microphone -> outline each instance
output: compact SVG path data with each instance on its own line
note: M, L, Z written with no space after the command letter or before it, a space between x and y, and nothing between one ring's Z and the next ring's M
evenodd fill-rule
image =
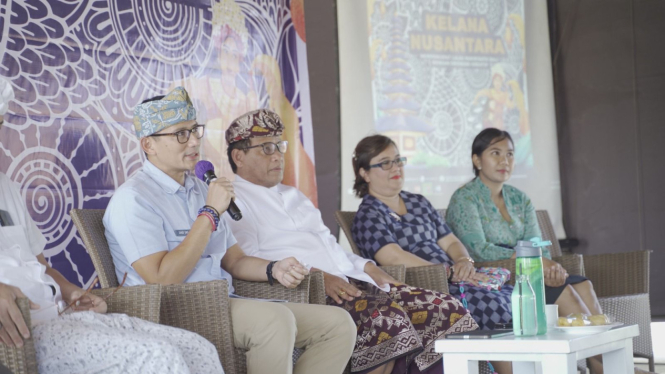
M195 173L197 177L209 185L213 181L217 179L214 171L214 167L212 163L208 161L202 160L196 163L195 169ZM227 213L230 215L233 220L238 221L242 218L242 214L232 198L227 209Z

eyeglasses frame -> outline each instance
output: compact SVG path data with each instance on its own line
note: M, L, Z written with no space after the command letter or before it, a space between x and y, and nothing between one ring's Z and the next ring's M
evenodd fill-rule
M176 140L177 140L179 144L185 144L189 141L192 134L196 132L199 128L203 128L203 131L200 137L195 135L196 139L201 139L205 134L205 130L206 124L195 124L192 128L188 129L183 129L173 133L155 134L151 134L150 137L167 136L176 136ZM181 142L177 134L182 132L187 133L185 142Z
M265 142L257 145L244 147L243 150L248 150L252 148L255 148L262 147L263 152L267 155L271 155L275 153L275 151L279 151L281 154L285 154L285 153L288 149L288 141L284 140L282 140L278 142ZM268 153L265 149L264 145L268 145L266 144L273 144L275 145L275 149L272 153ZM286 148L284 152L282 152L279 148L279 143L283 143L285 147Z
M381 165L388 160L375 164L371 165L370 164L368 168L380 168L383 170L391 170L393 167L393 165L397 165L399 167L406 165L407 161L407 157L403 156L399 157L394 159L395 160L390 160L389 163L390 166L386 169ZM400 161L403 164L399 165Z

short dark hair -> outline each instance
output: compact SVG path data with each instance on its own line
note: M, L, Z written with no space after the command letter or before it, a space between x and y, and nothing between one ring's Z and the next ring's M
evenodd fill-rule
M165 96L166 95L159 95L151 98L146 99L141 102L141 104L143 104L154 101L162 100Z
M360 169L370 170L370 160L377 156L391 145L397 147L394 141L388 137L383 135L374 135L363 138L356 146L352 160L353 168L355 175L355 180L353 188L357 197L362 198L369 192L369 187L367 183L360 174Z
M237 174L237 166L234 161L232 157L232 151L235 149L242 149L246 154L249 150L245 149L251 145L250 139L245 139L229 144L227 148L227 156L231 167L234 174Z
M486 128L479 133L475 138L472 144L472 156L476 154L479 158L484 151L492 145L505 139L510 140L514 148L514 142L510 134L506 131L495 128ZM476 177L479 175L479 171L476 167L472 161L473 170Z

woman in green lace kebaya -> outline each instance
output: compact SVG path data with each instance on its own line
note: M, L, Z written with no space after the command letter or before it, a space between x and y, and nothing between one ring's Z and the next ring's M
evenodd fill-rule
M510 177L514 166L514 146L510 133L494 128L488 128L479 133L474 140L472 147L472 159L475 178L457 190L452 197L446 213L446 222L468 250L471 257L479 262L516 258L514 247L519 240L526 240L541 236L534 207L526 194L516 188L506 184ZM559 314L563 316L573 313L603 314L591 282L585 277L567 274L566 270L559 264L551 260L549 250L545 249L543 255L543 263L546 299L546 304L559 304ZM602 373L602 362L595 356L591 366L592 373Z

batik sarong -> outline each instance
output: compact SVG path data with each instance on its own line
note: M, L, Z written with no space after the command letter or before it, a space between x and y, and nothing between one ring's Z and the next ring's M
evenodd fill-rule
M350 313L357 326L357 340L351 360L353 373L364 373L393 360L406 360L401 363L396 363L395 367L406 367L408 373L418 373L431 368L441 360L442 355L434 351L435 341L450 333L474 330L479 327L460 302L450 295L405 285L392 284L389 292L384 292L370 284L352 281L354 285L363 292L363 296L338 304L328 297L328 304L342 307Z

